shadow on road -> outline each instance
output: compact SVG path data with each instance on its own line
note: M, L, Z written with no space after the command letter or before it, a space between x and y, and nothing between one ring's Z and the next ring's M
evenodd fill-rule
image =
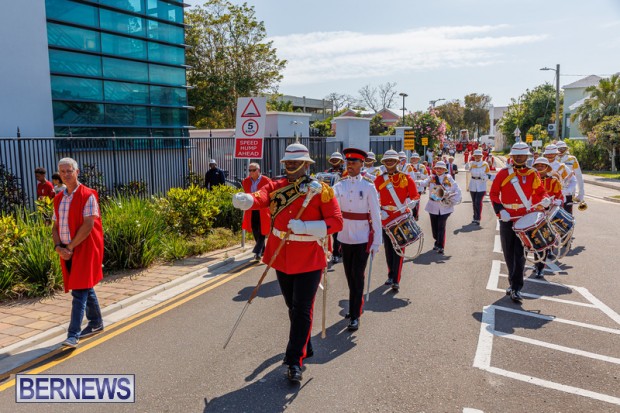
M450 255L446 255L438 254L435 250L430 250L421 254L413 260L405 260L405 262L412 262L416 264L426 265L437 264L441 264L447 262L451 257Z
M264 298L269 298L277 296L281 294L281 293L277 279L269 282L262 284L258 292L257 297ZM234 298L233 296L233 301L240 302L244 302L248 300L255 286L248 286L240 290Z
M569 252L565 255L568 256L574 256L578 255L586 249L584 246L579 246L575 248L571 248Z
M380 286L380 287L370 292L369 300L364 303L363 311L368 313L368 311L385 313L394 311L412 304L409 299L400 298L393 292L389 286ZM348 299L338 301L341 308L340 314L343 318L349 311L349 303ZM364 293L364 299L367 297Z
M470 223L468 224L462 226L462 227L455 230L453 232L454 235L458 235L460 233L468 233L476 231L479 231L483 229L483 227L477 224Z
M495 331L508 334L514 334L518 330L534 330L542 328L552 320L536 317L541 312L537 311L527 311L533 315L533 316L524 315L506 311L501 311L502 307L513 309L522 310L521 305L512 302L508 296L506 296L493 303L493 305L500 308L495 310ZM475 312L471 314L473 318L480 322L482 321L482 312Z

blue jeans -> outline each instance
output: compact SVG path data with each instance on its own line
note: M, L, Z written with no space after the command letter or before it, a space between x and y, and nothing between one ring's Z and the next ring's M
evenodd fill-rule
M73 297L72 305L71 318L68 330L68 337L72 337L79 338L83 318L85 313L88 321L88 325L92 327L97 327L103 323L100 307L93 287L88 289L84 289L72 290L71 293Z

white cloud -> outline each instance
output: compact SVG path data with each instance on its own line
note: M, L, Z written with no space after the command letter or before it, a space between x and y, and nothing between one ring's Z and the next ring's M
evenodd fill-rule
M368 34L348 31L318 32L271 37L280 57L289 60L282 83L286 85L298 85L319 83L329 81L392 75L413 70L426 70L441 67L485 66L502 61L509 47L542 41L547 35L492 35L496 31L508 28L508 25L432 27L387 34Z

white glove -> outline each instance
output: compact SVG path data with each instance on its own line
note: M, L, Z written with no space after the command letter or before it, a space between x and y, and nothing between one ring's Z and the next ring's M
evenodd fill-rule
M381 220L386 220L389 216L389 215L385 210L381 210L380 213Z
M545 197L541 200L540 205L544 207L544 208L548 208L551 204L552 202L550 198L549 197Z
M240 192L233 195L232 203L235 208L240 209L245 211L249 209L253 206L254 200L253 196L249 194Z
M414 201L410 201L407 205L407 208L411 209L412 211L418 203L420 201L416 200L412 200Z
M562 200L558 199L556 199L553 201L553 205L560 206L562 205Z
M511 221L511 217L509 213L504 209L500 211L500 220L503 222L509 222Z
M296 219L291 219L288 224L288 228L290 229L292 233L297 234L306 234L306 225L304 221Z
M370 249L370 253L373 255L377 255L379 251L380 247L381 244L372 244Z
M581 194L579 194L574 197L574 201L575 203L579 203L583 201L584 200L584 196Z

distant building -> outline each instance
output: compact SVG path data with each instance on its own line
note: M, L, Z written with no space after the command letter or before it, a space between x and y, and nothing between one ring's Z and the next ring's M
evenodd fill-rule
M506 106L490 106L489 110L490 124L490 128L489 135L494 137L494 147L498 150L503 149L506 145L506 139L501 130L498 126L498 122L500 121L508 107Z
M310 122L323 120L332 115L333 107L333 101L329 100L321 99L308 98L304 96L300 97L288 95L285 95L278 97L277 101L286 102L290 101L292 103L294 112L311 113Z
M585 139L579 130L578 121L572 122L570 118L577 108L582 105L589 96L585 91L586 88L590 86L596 86L602 78L595 75L591 75L569 84L562 87L564 91L563 114L564 125L563 130L562 137L568 139Z
M24 136L82 136L86 137L133 136L188 136L188 116L185 53L184 3L180 0L33 0L0 2L0 51L3 59L0 68L0 135L13 136L18 125Z

